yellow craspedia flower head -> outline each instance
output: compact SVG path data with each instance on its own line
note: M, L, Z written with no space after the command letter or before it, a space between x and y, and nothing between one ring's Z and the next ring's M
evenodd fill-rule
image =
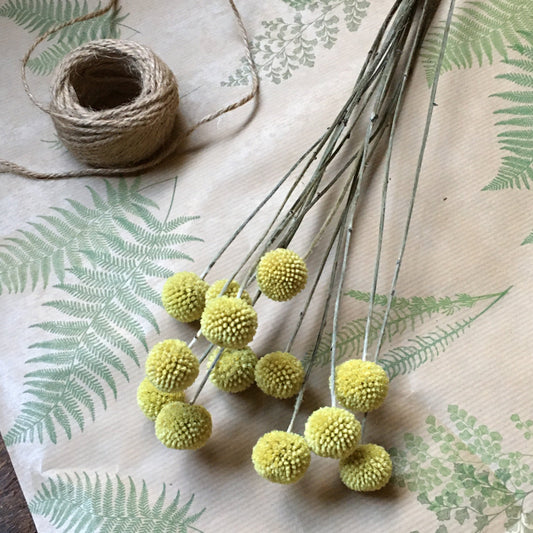
M366 444L357 447L353 453L340 461L340 476L343 483L352 490L364 492L375 491L384 487L388 482L391 476L393 468L391 458L385 449L378 445L374 444Z
M355 411L364 412L372 411L382 405L387 395L389 386L389 380L387 375L383 368L376 363L354 359L345 362L337 366L335 378L335 391L336 397L340 404L347 408Z
M197 449L201 447L206 443L210 436L212 431L212 421L210 413L202 406L198 405L192 405L181 402L174 402L164 405L155 421L155 430L156 436L166 447L177 449Z
M207 302L214 298L219 297L222 290L227 282L227 279L223 279L214 282L209 288L206 293L205 297ZM240 284L234 280L228 285L223 295L231 297L236 297L238 293L240 288ZM248 292L244 290L239 298L243 299L247 303L251 305L252 301L250 296Z
M307 268L303 259L296 253L287 249L279 248L263 255L257 267L257 280L260 290L269 298L276 301L285 301L289 300L299 293L305 287L307 280Z
M195 380L199 372L199 362L196 356L192 352L185 342L173 339L168 339L157 344L150 350L145 366L146 374L149 380L159 389L164 392L175 392L183 390L191 385Z
M257 361L257 357L253 351L248 347L237 350L225 349L210 374L210 381L218 388L226 392L235 393L243 391L252 385L255 379L254 371ZM209 357L208 363L211 365L217 354L215 353Z
M201 331L205 338L212 343L225 348L238 349L244 348L252 341L257 329L257 313L251 305L239 298L224 296L212 299L208 302L201 317Z
M144 378L137 390L137 403L144 415L154 421L164 405L171 402L182 401L184 400L184 393L180 391L175 393L166 393L161 391L153 385L148 378Z
M341 408L331 407L322 407L311 414L306 423L304 433L305 438L311 449L315 453L319 456L340 459L349 455L354 451L360 441L361 431L361 426L359 422L353 414Z
M272 431L262 436L257 442L252 451L252 461L255 469L260 476L272 482L284 484L294 483L303 477L310 463L311 458L309 447L304 438L297 434L280 431Z
M205 295L210 285L201 279L197 274L190 272L179 272L168 278L163 287L162 294L162 303L168 314L182 322L191 322L200 318L205 305Z
M302 385L304 377L304 370L301 362L293 355L286 352L276 351L265 355L258 361L255 370L255 380L258 387L266 394L279 399L284 399L289 398L298 393Z

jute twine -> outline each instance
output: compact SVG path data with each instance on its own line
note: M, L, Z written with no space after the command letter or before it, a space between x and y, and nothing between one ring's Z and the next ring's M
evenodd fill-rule
M176 151L183 140L201 125L243 105L255 97L258 91L258 77L249 47L248 38L242 20L233 0L228 0L234 14L244 43L252 79L252 87L249 93L239 100L203 118L186 131L179 131L177 124L179 97L177 81L171 69L149 48L132 41L105 39L93 41L79 47L66 55L56 70L51 88L51 99L49 108L38 102L32 94L26 79L26 64L38 44L52 34L66 26L101 15L118 7L118 0L112 0L107 6L88 15L76 18L52 29L36 40L23 58L22 81L27 94L35 105L50 115L60 140L77 159L94 168L54 173L36 172L9 161L0 159L0 172L7 172L34 179L51 179L101 175L112 176L132 174L151 168Z

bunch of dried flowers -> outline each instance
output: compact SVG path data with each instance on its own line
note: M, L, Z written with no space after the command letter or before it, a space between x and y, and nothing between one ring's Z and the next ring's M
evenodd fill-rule
M386 311L374 356L368 357L369 332L380 269L393 144L406 88L423 38L439 2L435 0L397 0L383 23L370 50L350 96L328 129L295 164L237 229L200 275L190 272L179 272L167 280L162 291L162 301L169 314L181 322L199 321L200 328L189 344L177 339L166 340L153 347L146 361L146 378L138 388L138 402L143 412L155 422L156 437L168 447L180 449L197 449L206 443L212 431L211 415L196 400L208 379L222 391L237 393L256 383L260 390L275 398L284 399L296 396L293 413L286 431L273 430L263 435L252 449L252 462L258 474L269 481L286 484L298 481L309 467L312 454L338 460L341 481L354 491L375 491L386 485L393 471L390 457L382 446L372 443L362 443L368 413L380 407L386 399L389 387L388 377L379 363L379 355L390 307ZM372 176L371 165L382 149L385 155L377 247L362 357L336 365L336 345L339 314L355 216L359 208L363 190ZM289 300L302 291L307 294L293 332L286 346L258 358L250 346L258 328L258 317L253 305L261 295L279 303ZM212 268L246 226L292 176L293 181L285 198L277 208L271 221L236 269L227 278L208 284L205 280ZM302 436L292 431L325 327L331 316L332 331L329 386L332 405L320 407L309 415ZM389 306L392 301L406 245L431 117L441 63L453 7L452 0L430 97L422 143L414 176L412 193L391 284ZM301 327L327 266L330 267L322 316L314 347L305 365L291 351ZM303 254L292 250L294 238L308 213L321 202L328 202L327 215ZM183 391L196 380L202 362L207 359L207 370L190 402L186 404ZM191 349L201 335L210 345L198 359ZM313 276L308 272L307 261L319 249L323 251ZM252 297L249 292L255 284L257 293Z

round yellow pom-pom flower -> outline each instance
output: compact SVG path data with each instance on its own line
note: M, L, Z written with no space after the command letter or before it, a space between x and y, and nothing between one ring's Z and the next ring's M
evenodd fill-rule
M297 434L280 431L272 431L262 436L257 442L252 451L252 459L254 467L258 474L269 481L284 484L294 483L303 477L310 463L311 457L308 445L303 437Z
M205 295L210 285L201 279L197 274L190 272L179 272L168 278L162 289L162 303L168 314L180 321L186 323L191 322L200 318L205 305Z
M161 391L153 385L148 378L144 378L137 390L137 403L144 415L154 421L164 405L171 402L182 401L184 400L184 393L180 391L175 393L166 393Z
M181 402L173 402L165 405L160 412L155 421L155 430L156 436L166 447L177 449L197 449L201 447L206 443L210 436L212 431L212 422L210 413L202 406L188 404Z
M289 398L298 393L302 385L304 377L304 370L301 362L293 355L286 352L277 351L265 355L258 361L255 370L255 378L257 386L266 394L279 399L284 399Z
M311 414L306 423L304 433L305 438L311 449L315 453L319 456L340 459L349 455L354 451L359 442L361 434L361 426L359 422L352 413L340 408L332 407L322 407Z
M299 255L288 249L279 248L267 253L261 258L257 268L257 280L260 290L269 298L275 301L285 301L289 300L299 293L305 287L307 280L307 268L305 263Z
M337 365L335 379L335 394L340 404L347 408L355 411L366 412L371 411L379 407L384 401L388 392L389 384L389 380L387 375L383 368L374 362L364 361L357 359L344 362L338 366Z
M227 279L223 279L214 282L207 291L205 295L206 303L214 298L219 297L222 290L227 282ZM239 283L234 280L228 285L223 295L223 296L236 297L239 291L240 287ZM252 301L250 295L245 289L239 297L246 302L251 305Z
M199 361L184 341L169 339L156 344L149 353L145 366L146 374L150 381L159 389L164 392L175 392L183 390L192 384L198 375L199 371Z
M255 334L257 327L257 314L253 307L240 298L222 296L208 301L201 318L201 331L205 338L212 343L225 348L240 349L248 345L252 340Z
M349 456L340 460L340 476L343 483L352 490L363 492L375 491L384 487L388 482L392 473L392 462L390 457L386 450L380 446L375 444L366 444L357 447L355 451Z
M257 356L248 346L242 349L236 350L225 349L210 374L210 381L218 388L226 392L236 393L243 391L252 385L255 379L254 372L257 361ZM211 365L217 354L215 353L209 357L209 365Z

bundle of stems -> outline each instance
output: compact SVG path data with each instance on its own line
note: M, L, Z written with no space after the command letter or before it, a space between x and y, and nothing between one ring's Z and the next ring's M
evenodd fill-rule
M409 232L444 51L454 5L451 0L441 50L429 98L428 109L401 241L389 293L388 304L373 355L369 356L369 333L381 264L385 219L394 143L405 94L425 33L439 4L439 0L396 0L375 38L349 97L329 127L281 179L224 244L200 276L204 279L219 259L253 218L292 177L293 181L286 196L276 210L269 224L232 274L221 291L222 295L233 279L238 279L240 286L238 297L253 282L259 258L272 248L288 248L309 212L320 202L328 200L330 206L319 230L309 244L303 259L309 258L326 235L330 240L321 247L323 253L295 327L286 347L288 353L291 349L326 269L330 265L327 294L314 347L307 361L303 385L297 397L287 432L292 430L328 319L332 315L330 382L331 404L336 405L334 384L338 322L354 224L364 192L372 178L376 160L384 157L380 214L375 260L363 346L362 359L378 360ZM211 364L191 403L195 401L222 352L222 348ZM211 349L212 344L203 355L204 360ZM199 331L190 345L199 337ZM257 291L254 302L261 294Z

